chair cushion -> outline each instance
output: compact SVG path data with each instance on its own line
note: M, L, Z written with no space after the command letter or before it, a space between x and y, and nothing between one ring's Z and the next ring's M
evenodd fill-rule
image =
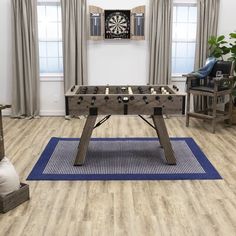
M15 169L11 162L5 157L0 162L0 196L4 196L10 193L19 189L20 187L20 183L18 174L17 174Z

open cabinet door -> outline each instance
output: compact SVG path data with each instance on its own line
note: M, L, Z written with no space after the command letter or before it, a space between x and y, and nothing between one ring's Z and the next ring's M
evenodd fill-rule
M104 11L102 8L95 6L89 6L89 39L92 40L103 40L104 38Z
M140 7L133 8L131 11L131 39L134 40L144 40L145 38L145 6L138 6Z

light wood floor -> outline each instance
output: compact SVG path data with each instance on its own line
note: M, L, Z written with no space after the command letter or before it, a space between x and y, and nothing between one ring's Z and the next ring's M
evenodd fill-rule
M215 135L208 131L208 123L191 119L189 128L185 128L185 121L183 117L166 119L169 135L180 137L193 137L198 144L225 180L205 181L111 181L71 182L67 181L43 182L29 182L31 194L31 200L6 214L0 216L0 236L6 236L24 235L37 236L45 235L49 236L56 235L97 235L101 236L112 235L132 235L136 236L161 235L189 236L196 235L206 236L217 235L227 236L236 235L236 127L225 127L219 124ZM76 119L69 121L62 118L43 118L32 120L17 120L4 118L5 143L7 157L11 159L20 175L22 181L24 182L45 146L51 137L80 137L84 121ZM155 132L139 118L133 117L113 117L93 132L93 137L150 137L155 136Z

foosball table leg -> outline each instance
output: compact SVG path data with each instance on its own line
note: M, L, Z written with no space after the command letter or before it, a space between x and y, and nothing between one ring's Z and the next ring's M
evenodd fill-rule
M160 142L160 143L164 150L166 161L167 159L167 164L172 165L176 165L176 159L174 155L174 151L173 151L169 136L167 130L164 119L162 115L153 115L152 117L154 125L155 125L157 132L158 130L158 135Z
M84 164L86 156L89 143L92 133L97 117L97 115L89 115L87 118L79 143L77 155L74 164L74 166L80 166Z

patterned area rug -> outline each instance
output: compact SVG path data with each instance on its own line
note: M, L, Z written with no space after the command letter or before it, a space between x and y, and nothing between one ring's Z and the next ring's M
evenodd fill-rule
M221 177L192 138L171 138L172 145L177 161L177 165L167 165L164 157L164 153L157 138L92 138L90 142L85 164L82 166L73 166L76 155L79 139L71 138L52 138L49 142L29 176L27 180L168 180L199 179L221 179Z

